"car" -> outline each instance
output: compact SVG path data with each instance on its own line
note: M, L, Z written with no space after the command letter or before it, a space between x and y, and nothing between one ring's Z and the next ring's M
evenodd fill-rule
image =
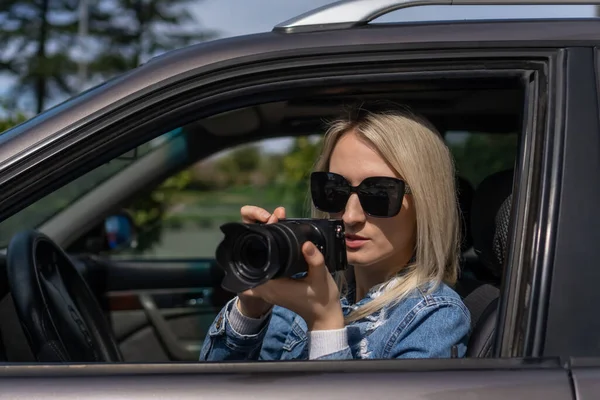
M378 398L495 398L593 399L600 390L600 322L592 311L600 306L600 270L596 251L600 238L600 185L595 184L600 166L599 49L600 21L591 18L473 21L443 21L379 24L370 21L393 10L436 4L469 4L473 1L401 0L351 0L336 2L277 25L271 32L212 41L170 52L56 106L0 135L0 316L0 398L29 399L51 396L59 398L267 398L346 398L366 395ZM453 151L457 166L458 197L463 217L462 272L456 288L472 315L472 329L467 358L435 359L203 363L196 361L207 327L232 294L221 289L222 271L213 259L221 223L239 218L239 208L249 198L268 208L282 203L301 214L296 197L311 164L304 161L323 132L323 120L334 116L351 102L404 104L430 119ZM581 4L585 1L496 1L476 4ZM259 164L264 167L260 175L248 173Z

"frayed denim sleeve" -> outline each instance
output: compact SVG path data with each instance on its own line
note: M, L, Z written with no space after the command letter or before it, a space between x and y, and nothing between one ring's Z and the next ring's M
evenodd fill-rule
M219 313L210 327L203 344L199 359L201 361L258 360L263 341L266 334L270 319L270 315L267 317L255 333L246 334L238 333L232 326L229 316L235 304L237 297L227 303Z
M343 349L336 352L321 356L317 358L314 358L314 360L339 360L352 359L354 358L352 353L349 347L347 347Z
M462 302L456 299L448 298L431 302L424 300L417 304L393 330L383 352L384 358L450 358L455 345L458 357L465 357L470 331L470 314Z

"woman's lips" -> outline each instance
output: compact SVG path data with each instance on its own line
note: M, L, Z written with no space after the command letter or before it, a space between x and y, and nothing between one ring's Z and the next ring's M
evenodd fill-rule
M347 234L346 233L345 238L346 247L350 249L357 249L364 245L368 240L368 239L358 235Z

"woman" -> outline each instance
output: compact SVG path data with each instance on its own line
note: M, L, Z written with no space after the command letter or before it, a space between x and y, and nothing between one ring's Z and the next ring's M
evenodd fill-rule
M371 112L359 110L332 124L325 137L322 151L311 178L311 193L316 216L342 219L345 227L348 264L352 264L353 278L346 283L343 274L333 278L326 268L322 255L310 241L303 244L302 251L309 267L306 276L300 279L280 278L241 293L224 307L210 327L199 360L243 360L408 358L447 357L465 354L470 326L470 315L460 298L449 286L456 282L459 244L459 225L451 154L434 128L425 121L407 112ZM281 206L272 213L254 206L246 206L241 209L243 223L275 223L286 215Z

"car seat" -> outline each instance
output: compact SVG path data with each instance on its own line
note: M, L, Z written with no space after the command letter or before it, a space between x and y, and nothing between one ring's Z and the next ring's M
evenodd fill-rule
M473 239L475 251L481 261L481 265L485 270L484 276L488 279L468 295L463 301L471 313L471 332L466 357L492 357L498 313L500 291L499 287L504 270L512 202L513 170L508 170L491 175L479 185L474 195L472 217Z

